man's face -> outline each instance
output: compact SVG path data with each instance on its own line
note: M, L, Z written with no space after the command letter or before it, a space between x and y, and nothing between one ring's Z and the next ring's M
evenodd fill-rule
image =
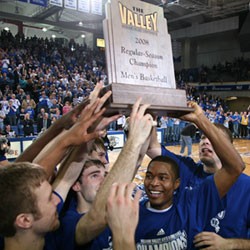
M170 165L168 163L160 162L155 161L150 164L146 173L146 174L144 182L145 190L149 199L151 207L156 209L161 210L168 208L172 203L173 196L174 190L178 188L179 184L179 179L176 179L176 178L172 170Z
M104 180L106 173L104 167L93 165L85 169L84 169L84 170L80 178L80 183L78 180L78 184L80 188L79 192L80 191L83 197L88 203L92 204L100 187Z
M214 168L214 172L219 168L221 167L221 163L210 142L209 139L204 136L202 136L199 145L199 157L202 163L206 165L208 167L212 167Z
M50 184L46 181L44 181L39 187L34 190L34 194L36 195L37 199L38 215L38 219L34 221L34 223L33 227L37 234L44 234L48 232L56 230L59 227L60 223L58 219L57 206L59 204L60 200L56 195L52 193L52 188Z

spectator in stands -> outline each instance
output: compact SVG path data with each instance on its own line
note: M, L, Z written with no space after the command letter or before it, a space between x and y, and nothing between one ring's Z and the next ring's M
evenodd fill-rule
M58 98L58 102L57 103L59 106L60 113L62 114L62 109L64 105L63 103L63 99L60 95Z
M10 125L15 126L17 123L17 109L15 105L14 106L13 101L11 98L9 101L9 107L8 105L6 112L7 110L7 119Z
M239 131L240 117L239 113L237 111L233 114L232 119L234 132L233 134L234 138L238 138L239 136Z
M43 108L42 107L37 115L37 120L41 118L43 118L43 117L45 113L45 109Z
M5 166L8 164L9 164L9 162L6 156L7 153L11 153L11 149L10 148L11 144L7 137L2 135L0 135L0 167ZM0 246L1 248L1 244L0 242Z
M5 87L8 86L10 87L11 83L10 79L8 78L10 77L8 77L6 72L4 72L0 77L0 89L3 93L5 91Z
M44 108L46 112L47 110L48 112L49 104L49 99L44 90L43 92L42 90L41 95L39 99L38 108L39 109Z
M19 101L20 103L19 110L21 106L21 104L22 102L26 95L26 94L22 88L21 88L19 84L17 87L16 93L17 92L16 97Z
M9 138L13 138L17 136L16 131L12 129L11 125L9 124L7 124L6 123L5 128L2 134Z
M25 98L24 96L22 103L22 107L24 110L27 109L28 105L29 106L34 110L36 109L36 104L34 100L35 99L31 99L30 94L27 94Z
M24 117L23 124L23 130L25 138L27 136L33 136L34 134L34 130L33 123L34 123L32 119L30 118L30 114L28 113L26 113Z
M167 142L172 142L173 140L173 133L174 119L170 117L168 117L167 120L167 132L166 139L167 137Z
M54 118L58 119L62 116L61 113L60 109L58 108L56 108L56 113L51 115L51 117L56 117Z
M242 113L240 123L240 134L241 138L247 138L248 132L248 118L247 113L246 111Z
M230 118L229 117L229 113L224 113L224 120L223 125L227 128L229 128L229 122Z
M49 110L50 112L50 117L53 117L56 113L59 108L59 105L57 103L57 99L55 98L52 100L52 104Z
M229 112L228 113L228 127L232 134L233 135L234 131L233 124L233 120L232 122L233 118L232 120L233 112L231 111Z
M12 94L11 97L10 101L11 99L14 107L15 105L16 111L17 109L17 114L19 114L19 109L21 105L20 101L18 100L20 99L17 99L15 94Z
M19 83L21 87L21 88L25 90L27 86L27 82L26 77L27 76L23 75L19 78Z
M165 145L167 141L167 124L168 120L166 116L162 116L161 118L160 116L160 124L159 124L162 129L163 132L162 135L163 144Z
M38 133L42 131L42 130L44 131L48 129L50 127L51 123L51 119L49 118L49 114L45 112L43 116L43 117L37 119L37 131Z
M72 107L70 102L68 101L66 101L62 109L62 115L63 115L67 113L71 110L72 110Z
M174 118L173 134L173 141L178 142L180 139L180 119Z
M6 115L8 113L7 108L8 110L9 104L9 103L7 99L7 96L5 95L3 95L2 100L0 102L2 106L2 109L5 113Z
M29 104L25 110L25 113L29 113L30 119L32 119L34 122L35 116L35 111Z
M67 90L69 91L66 91L66 94L63 99L63 103L65 104L67 100L69 103L72 103L73 99L71 91Z
M2 107L2 103L0 103L0 132L4 130L4 121L6 117L5 113Z
M181 132L181 147L180 154L183 155L184 155L185 149L186 146L188 150L188 156L191 157L192 157L192 142L194 137L196 133L196 128L197 128L195 124L194 123L190 123L186 125Z

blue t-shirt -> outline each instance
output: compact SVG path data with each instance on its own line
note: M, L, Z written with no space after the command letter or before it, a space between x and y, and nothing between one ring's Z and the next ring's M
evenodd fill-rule
M140 203L140 208L139 221L135 235L135 240L137 249L193 249L193 237L198 233L206 229L207 222L211 219L212 215L216 214L225 207L224 200L221 200L219 196L212 176L206 179L200 186L192 190L187 189L183 191L178 201L173 203L173 205L168 209L163 211L155 210L150 210L146 205L149 200L145 200ZM102 249L112 249L112 235L109 229L106 229L103 234L96 238L93 243L91 249L95 250Z
M234 185L230 189L227 194L226 199L228 205L226 211L222 210L215 214L209 223L208 227L208 231L211 231L217 233L223 237L228 238L249 238L247 233L250 226L250 195L249 197L250 189L250 176L243 174L241 174ZM163 145L162 148L162 155L167 156L175 160L180 168L180 172L181 184L179 190L188 189L192 189L196 187L202 183L207 176L211 175L204 172L202 163L195 163L191 158L187 157L183 157L175 154L166 149Z
M47 248L44 249L48 250L56 249L65 250L74 250L78 249L75 242L75 232L76 226L79 220L82 216L82 214L80 214L76 211L72 210L68 210L63 217L60 218L60 227L57 231L52 233L52 239L57 242L56 243L56 248L51 248L50 244L52 243L48 242L46 242Z

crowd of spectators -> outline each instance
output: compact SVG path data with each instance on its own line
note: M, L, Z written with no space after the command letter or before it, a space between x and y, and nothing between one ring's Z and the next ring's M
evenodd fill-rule
M241 57L240 58L236 58L231 62L226 61L225 63L219 63L210 67L203 65L201 67L197 68L183 69L179 72L175 72L176 74L176 78L178 81L179 85L189 82L196 83L206 83L208 84L212 82L235 82L250 81L250 59Z
M45 130L56 120L64 114L68 112L93 90L96 82L100 79L107 81L107 76L105 70L105 56L103 51L97 51L89 49L86 45L80 45L71 40L69 44L65 45L62 40L46 39L34 37L30 38L25 38L18 34L14 36L9 32L2 30L0 40L0 129L1 133L10 137L19 136L31 136ZM206 67L200 67L203 69L196 71L194 70L182 71L177 79L179 88L186 88L187 100L194 100L199 103L211 121L224 124L228 127L232 128L231 123L233 114L228 109L226 102L221 98L211 96L198 92L196 88L184 83L182 79L189 81L197 81L201 74L206 75L211 70ZM176 119L165 117L158 117L158 125L164 129L164 142L179 142L180 138L180 132L186 124ZM241 58L232 63L227 63L225 66L221 64L214 66L212 70L219 72L226 72L235 74L235 70L239 72L238 76L247 75L250 62ZM248 137L250 132L241 132L241 124L237 129L231 129L235 137ZM123 128L116 123L111 124L109 128L111 131ZM241 123L243 112L238 120L239 125ZM249 128L249 112L247 113L248 121L247 127Z
M34 134L32 127L34 123L38 133L44 128L48 127L53 121L69 111L86 96L92 91L98 79L102 78L105 82L107 78L105 71L105 59L104 52L91 50L84 45L77 44L72 40L66 47L61 40L46 39L34 37L30 38L25 38L18 34L14 36L8 31L2 30L0 40L0 66L1 70L0 77L0 101L1 105L0 122L1 133L6 133L6 125L15 128L15 132L21 135L30 135Z

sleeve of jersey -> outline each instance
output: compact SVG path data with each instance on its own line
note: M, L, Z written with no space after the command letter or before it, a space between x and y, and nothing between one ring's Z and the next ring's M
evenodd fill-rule
M59 193L58 193L54 191L53 192L60 200L59 204L57 206L57 211L59 215L62 210L64 203L63 199L62 198Z
M195 163L192 158L188 157L184 157L173 153L165 148L166 147L162 145L161 148L162 156L165 156L170 158L174 160L178 164L180 172L181 184L180 189L185 189L189 184L190 179L193 178L194 174L196 173L198 168L201 167L200 164Z
M192 220L195 220L198 226L200 232L202 231L206 231L206 229L210 228L210 224L213 223L213 217L214 219L217 215L217 214L225 210L225 209L227 205L225 196L222 200L220 197L214 181L214 175L207 177L205 181L197 188L191 191L191 194L189 202L190 202L194 205L193 209L195 212L193 216Z

